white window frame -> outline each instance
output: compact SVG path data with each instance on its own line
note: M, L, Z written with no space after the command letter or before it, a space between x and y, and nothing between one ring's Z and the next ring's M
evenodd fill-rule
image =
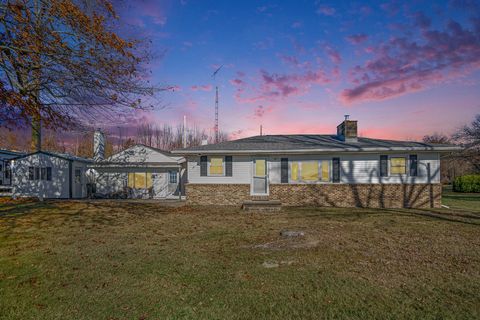
M208 156L207 161L207 176L218 177L222 177L226 176L226 167L225 156L220 157L218 156ZM211 174L210 170L211 164L211 159L213 158L222 158L222 173L220 174Z
M409 162L409 156L401 155L389 155L388 158L388 171L389 177L395 177L408 176L409 174L410 165ZM391 163L391 159L393 158L404 158L405 160L405 172L403 173L392 173L391 170L392 166ZM418 155L417 157L417 163L418 161Z
M332 159L318 159L296 160L289 160L289 184L325 184L332 183ZM302 167L304 162L317 162L318 170L318 179L314 181L308 181L302 179ZM328 162L328 181L322 181L322 164L324 161ZM299 163L298 169L298 173L297 180L292 179L292 166L293 162Z
M169 170L168 173L169 184L178 184L178 172L174 170ZM175 177L175 182L172 182L172 179L171 179L174 175Z

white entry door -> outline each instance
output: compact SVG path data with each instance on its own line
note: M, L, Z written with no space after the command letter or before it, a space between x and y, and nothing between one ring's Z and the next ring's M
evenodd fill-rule
M74 174L74 193L73 197L76 198L82 198L83 196L83 182L84 184L83 177L83 171L81 167L75 167Z
M153 173L152 175L153 189L153 197L156 198L166 198L168 194L168 174L166 173Z
M253 158L253 169L252 186L251 190L253 195L266 195L268 192L268 181L267 166L267 162L265 158Z

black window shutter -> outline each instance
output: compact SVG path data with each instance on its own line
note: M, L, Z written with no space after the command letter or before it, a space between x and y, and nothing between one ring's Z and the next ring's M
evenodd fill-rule
M200 159L200 176L207 176L207 156L201 156Z
M47 167L47 181L51 181L52 177L52 169L51 167Z
M383 177L387 177L388 175L388 156L386 155L380 155L380 176Z
M29 174L28 179L30 180L34 180L34 167L29 167Z
M340 158L333 158L332 161L332 180L335 184L336 183L340 182Z
M225 175L230 177L233 176L233 169L232 156L225 156Z
M289 173L288 158L281 158L281 183L288 183L289 181Z
M417 155L411 155L409 156L410 162L410 176L417 176L418 174L418 160Z
M40 178L40 169L39 167L35 167L35 175L34 179L37 180L41 179Z

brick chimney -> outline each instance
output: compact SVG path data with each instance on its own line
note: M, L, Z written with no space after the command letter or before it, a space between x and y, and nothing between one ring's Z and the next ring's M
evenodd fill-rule
M349 120L349 115L345 115L345 119L342 123L337 126L337 135L338 139L347 142L357 142L357 121L355 120Z

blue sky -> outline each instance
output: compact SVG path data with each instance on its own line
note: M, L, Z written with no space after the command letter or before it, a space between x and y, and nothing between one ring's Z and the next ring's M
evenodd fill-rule
M370 1L366 2L330 1L286 1L268 2L246 1L168 1L139 0L120 3L118 9L121 19L129 23L129 32L149 40L157 58L147 66L155 83L176 88L162 95L159 108L144 117L150 121L158 123L177 123L187 114L188 122L209 129L213 126L214 86L220 87L220 128L236 138L256 134L261 123L267 133L331 133L346 113L359 120L359 130L362 135L384 138L415 139L432 132L450 133L480 111L480 9L478 1ZM210 75L220 65L224 65L215 80Z

